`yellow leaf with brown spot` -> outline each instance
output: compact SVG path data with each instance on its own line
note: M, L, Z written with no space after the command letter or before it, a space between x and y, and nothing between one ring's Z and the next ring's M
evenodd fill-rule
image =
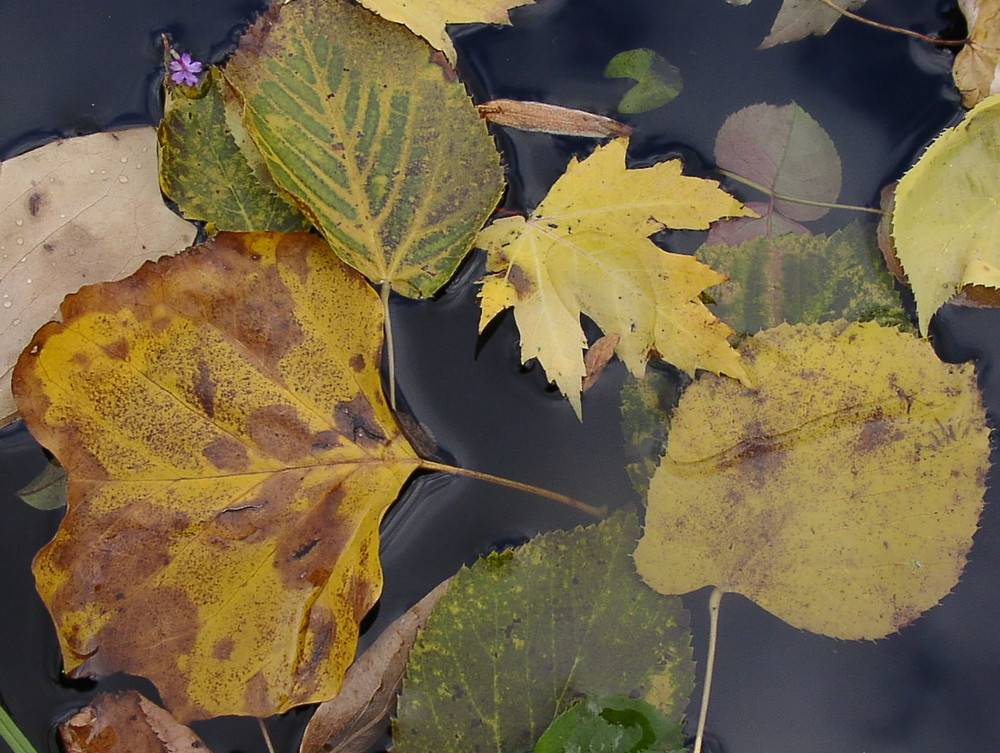
M616 352L634 375L641 377L651 350L684 371L705 369L743 379L744 375L737 353L726 342L731 329L712 315L699 298L704 290L727 279L693 257L662 251L648 237L661 229L707 229L710 223L723 217L754 215L713 181L682 175L680 160L671 160L647 168L625 169L626 141L620 139L603 146L582 162L574 159L531 216L500 219L480 233L476 244L490 252L481 292L480 330L499 312L512 305L521 336L522 361L537 358L549 379L555 382L581 415L581 383L586 374L583 352L587 346L579 317L584 313L606 332L620 337Z
M380 300L362 277L338 260L324 241L310 234L221 234L209 243L145 266L125 280L86 287L62 303L63 322L43 326L17 364L13 383L18 404L34 436L54 453L69 473L69 510L55 538L38 555L33 566L39 593L56 619L66 671L74 677L123 671L151 678L171 712L182 722L232 713L264 717L334 696L355 654L358 624L380 595L382 579L378 556L379 521L419 461L397 427L383 397L379 374L382 322Z
M972 544L982 506L989 459L989 433L972 366L942 364L926 340L872 323L850 324L843 321L817 325L782 325L747 339L739 347L755 389L705 374L684 392L672 420L666 455L651 481L645 531L634 556L639 575L660 594L681 594L709 585L744 595L793 626L844 639L877 639L907 625L945 596L957 583Z

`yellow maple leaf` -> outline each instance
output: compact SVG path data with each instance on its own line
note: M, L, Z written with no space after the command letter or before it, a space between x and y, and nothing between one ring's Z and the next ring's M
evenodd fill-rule
M634 374L641 376L651 350L686 372L701 368L745 380L737 353L728 345L729 327L714 317L698 298L705 289L727 279L692 257L662 251L648 236L664 228L703 229L722 217L754 215L735 199L721 190L717 182L682 175L679 159L640 169L625 169L626 140L619 139L599 148L585 161L574 160L530 217L504 218L482 231L476 244L490 252L481 292L480 330L500 311L512 306L521 336L522 361L535 357L581 415L581 381L586 374L583 351L587 346L579 319L583 312L607 333L621 336L616 352Z
M390 21L403 24L416 34L424 38L436 49L441 50L453 64L456 59L456 52L446 30L446 24L469 23L510 24L508 9L535 2L532 0L360 0L360 4Z

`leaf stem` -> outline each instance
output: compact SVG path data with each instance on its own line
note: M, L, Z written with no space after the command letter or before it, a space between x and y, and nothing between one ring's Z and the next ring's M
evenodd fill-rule
M701 753L708 707L714 670L714 663L716 651L718 628L718 620L721 601L724 592L717 587L713 587L709 600L710 629L708 650L705 669L705 676L700 706L698 723L693 753Z
M421 459L417 462L420 468L468 477L506 487L533 494L565 504L596 518L600 519L605 517L607 513L606 507L595 507L582 502L571 497L536 486L473 470L461 468L427 460Z
M825 5L836 11L843 16L867 25L884 30L902 34L938 45L947 46L960 46L969 43L969 39L955 40L945 40L933 37L903 28L880 23L858 15L841 7L831 0L818 0Z
M38 753L14 722L2 704L0 704L0 736L10 747L16 753Z
M762 192L774 199L792 202L805 205L865 212L882 216L887 214L884 210L869 207L811 200L780 194L763 185L732 172L721 168L716 168L718 172L726 177Z
M259 717L257 717L258 724L266 745L267 749L269 753L276 753L269 734L263 719Z
M384 323L384 333L387 352L389 396L390 407L394 413L397 409L395 367L393 337L390 314L390 305L391 285L387 280L383 280L379 283L380 297L383 305Z

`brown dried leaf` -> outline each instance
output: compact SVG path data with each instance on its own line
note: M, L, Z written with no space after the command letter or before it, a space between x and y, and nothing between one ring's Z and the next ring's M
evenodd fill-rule
M481 116L488 121L504 126L530 131L564 135L599 138L628 136L632 132L632 128L611 118L575 109L538 102L528 102L509 99L498 99L476 106Z
M582 383L582 392L588 391L599 379L607 364L613 356L621 338L618 334L612 333L603 336L594 342L587 351L584 358L586 373Z

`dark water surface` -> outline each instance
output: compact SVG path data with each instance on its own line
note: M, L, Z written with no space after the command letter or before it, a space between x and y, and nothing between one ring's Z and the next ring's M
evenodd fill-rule
M844 161L844 203L872 204L881 185L899 176L924 143L959 113L949 76L950 54L912 40L844 21L829 36L757 52L780 2L760 0L739 9L720 0L543 0L513 12L514 28L465 27L458 31L462 72L478 101L496 97L535 99L610 114L629 83L602 78L604 64L620 50L650 46L681 69L685 92L668 106L628 119L636 128L631 155L640 164L681 152L692 173L710 169L715 133L728 114L749 104L797 102L829 131ZM725 598L709 728L718 747L732 753L997 753L1000 741L1000 513L990 504L963 581L945 601L899 635L874 643L841 642L793 629L736 595ZM630 500L617 413L622 369L615 363L584 401L586 421L581 425L564 399L547 390L541 370L519 368L514 325L508 314L485 338L477 338L473 259L443 296L432 302L394 304L400 391L457 464L545 486L599 505ZM53 0L4 0L0 5L0 157L11 156L53 137L157 120L157 34L169 30L179 48L205 60L221 55L260 3L225 0L95 0L82 4ZM92 684L60 685L57 647L47 614L34 594L29 568L31 556L54 532L60 514L34 511L11 496L42 467L42 453L21 428L0 431L0 698L40 750L56 750L51 725L72 712L96 692ZM387 588L364 642L458 566L499 545L520 542L537 531L584 522L560 506L465 479L426 474L412 484L387 521L382 545ZM514 172L507 206L518 211L538 203L571 156L589 148L581 139L509 132L500 136ZM993 312L949 310L935 322L935 343L951 360L977 358L991 417L1000 410L999 319ZM942 29L949 5L930 0L871 0L863 11L872 18L927 32ZM196 724L215 753L264 750L254 721ZM278 751L290 751L306 714L297 712L269 724ZM693 612L696 656L702 657L707 640L706 593L686 599ZM834 211L812 229L829 231L855 218ZM100 681L100 690L122 686L114 679Z

